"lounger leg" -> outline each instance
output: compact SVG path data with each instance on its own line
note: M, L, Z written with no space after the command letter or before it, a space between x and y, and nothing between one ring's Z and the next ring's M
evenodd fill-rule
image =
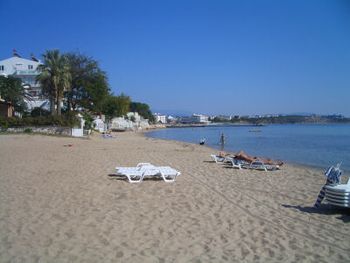
M161 171L160 173L164 181L168 183L173 182L175 181L176 177L175 175L173 179L166 179L166 177Z
M140 177L138 180L132 179L130 175L126 175L128 179L129 183L141 183L143 179L143 175L141 176Z
M239 164L235 164L233 160L231 160L231 164L233 168L239 168L237 169L242 170L242 167L240 163Z

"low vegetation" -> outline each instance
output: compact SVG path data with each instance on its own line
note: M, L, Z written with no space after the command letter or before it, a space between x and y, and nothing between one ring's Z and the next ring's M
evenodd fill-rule
M73 127L79 125L79 121L75 115L73 114L64 114L66 115L56 116L50 116L52 115L46 116L30 117L20 118L16 117L6 118L0 117L0 127L5 130L10 127L14 127L47 126L52 126Z

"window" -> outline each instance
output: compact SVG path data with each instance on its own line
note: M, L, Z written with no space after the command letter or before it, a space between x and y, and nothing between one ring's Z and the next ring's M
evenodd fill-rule
M33 65L28 65L28 69L31 70L33 69Z
M4 71L4 65L0 65L0 71Z

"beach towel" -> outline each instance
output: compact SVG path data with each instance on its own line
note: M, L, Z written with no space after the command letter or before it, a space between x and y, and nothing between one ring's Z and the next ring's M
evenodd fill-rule
M340 169L340 164L337 164L334 168L334 166L329 167L326 171L325 174L326 178L326 182L322 188L321 189L314 205L314 207L319 207L323 200L325 196L325 187L328 185L336 185L340 183L342 171Z

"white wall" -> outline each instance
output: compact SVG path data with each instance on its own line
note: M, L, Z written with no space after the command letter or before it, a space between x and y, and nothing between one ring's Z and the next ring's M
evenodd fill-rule
M11 57L11 58L3 60L0 61L0 70L0 74L5 75L11 75L16 73L19 74L21 73L26 74L32 75L33 74L37 74L36 70L40 63L38 62L26 59L17 57ZM33 69L29 69L29 65L33 66ZM2 66L4 66L4 70L2 72L1 67Z

